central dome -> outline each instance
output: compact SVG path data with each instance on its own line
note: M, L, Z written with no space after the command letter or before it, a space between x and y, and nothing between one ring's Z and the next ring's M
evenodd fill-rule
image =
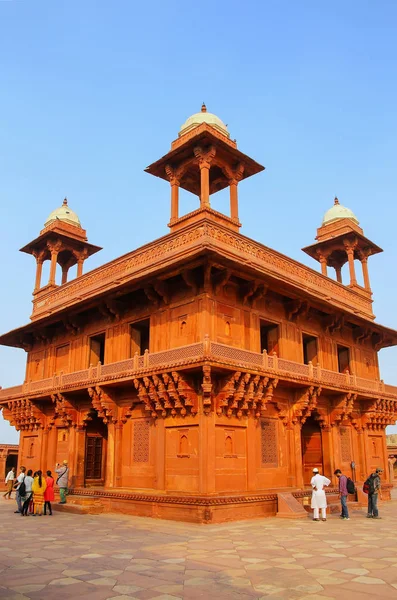
M227 127L222 121L219 117L212 113L207 112L204 102L201 109L201 112L196 113L189 117L186 121L181 127L179 132L179 136L183 135L192 129L202 124L202 123L206 123L211 126L220 131L224 135L230 137Z
M340 204L338 198L335 197L334 204L325 214L322 223L323 226L328 224L334 221L345 218L349 219L358 225L359 221L353 212L348 208Z
M65 198L61 207L58 208L51 212L45 223L45 228L53 222L59 220L81 228L81 224L79 218L75 212L69 208L68 203L66 198Z

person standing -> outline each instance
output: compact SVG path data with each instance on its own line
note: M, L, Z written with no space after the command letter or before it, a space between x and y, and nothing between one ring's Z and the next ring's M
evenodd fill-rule
M14 486L16 490L16 495L17 509L14 513L22 513L22 506L23 502L22 500L23 496L20 495L19 490L20 487L22 482L24 482L26 469L23 465L20 468L20 473L18 477Z
M40 469L34 479L32 487L34 496L35 510L36 515L42 516L43 510L44 500L44 496L46 489L46 482L42 474Z
M58 475L56 483L58 485L60 493L60 504L66 504L66 496L68 492L68 478L69 474L68 461L64 459L62 467L57 462L56 466L55 471Z
M26 476L24 480L25 486L25 495L21 513L21 516L28 516L28 511L33 495L33 491L32 487L34 480L32 476L32 470L28 470Z
M378 501L378 494L382 500L381 489L381 485L380 474L383 473L383 469L377 467L376 471L369 476L366 482L369 486L368 499L368 511L367 518L371 518L380 519L377 505Z
M322 521L326 521L326 511L327 503L326 496L325 492L323 488L329 485L332 482L324 476L320 475L318 468L313 468L313 476L311 480L312 492L311 507L313 510L313 521L320 521L319 514L321 508L321 515Z
M48 470L46 474L47 475L46 480L46 489L44 493L44 515L46 515L46 510L48 506L50 517L52 514L52 509L51 502L53 502L55 498L54 493L54 480L51 471Z
M343 475L342 471L340 469L336 469L333 474L338 477L339 491L339 497L341 501L341 518L345 520L349 520L349 514L347 504L348 495L347 484L347 476Z
M7 491L4 495L4 499L5 498L11 499L11 495L14 483L16 472L16 471L15 467L12 467L10 471L8 473L5 479L5 483L7 487Z

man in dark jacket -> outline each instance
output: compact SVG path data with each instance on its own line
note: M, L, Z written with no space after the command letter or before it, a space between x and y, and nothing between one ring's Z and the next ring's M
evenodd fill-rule
M337 469L333 473L338 477L339 483L339 497L341 501L341 518L345 520L349 520L349 516L347 504L348 493L347 486L347 476L343 475L341 469Z
M383 470L377 467L376 471L371 474L367 480L369 484L368 503L368 511L367 518L374 518L379 519L378 509L377 505L378 499L378 494L382 500L381 491L381 485L380 474L383 473Z

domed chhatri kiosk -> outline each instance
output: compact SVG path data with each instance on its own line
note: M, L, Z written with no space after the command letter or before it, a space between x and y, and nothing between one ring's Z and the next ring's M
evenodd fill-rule
M62 270L62 284L67 283L69 269L77 264L77 277L81 276L83 272L83 265L86 258L100 250L101 248L88 243L86 234L76 213L68 205L66 197L62 205L51 213L45 223L44 228L38 237L20 250L33 255L36 259L37 264L34 294L39 296L56 286L56 269L58 263ZM48 283L43 286L41 281L43 263L47 260L51 261Z
M0 344L22 348L27 352L26 376L22 385L0 391L0 404L4 417L21 432L18 463L29 468L51 469L56 462L69 461L71 493L67 502L82 505L85 510L118 510L126 513L208 523L272 515L304 518L310 478L315 466L331 478L338 467L360 484L378 466L388 473L385 427L397 421L397 388L384 384L379 373L378 350L397 344L397 332L375 322L367 260L382 250L366 238L355 214L336 199L317 231L316 242L303 250L321 264L320 273L240 234L238 191L245 178L262 172L264 167L240 151L223 121L203 107L184 122L168 153L145 170L169 183L171 200L170 233L111 262L84 274L83 261L101 248L89 244L78 217L65 202L49 216L39 236L21 250L35 256L37 266L31 323L0 336ZM211 195L228 188L230 195L230 214L222 214L211 207ZM198 196L196 210L180 215L178 194L181 188ZM51 261L49 281L42 283L42 265L45 260ZM69 268L77 263L77 277L68 281ZM349 281L342 281L342 266L348 263ZM391 486L383 481L383 496L387 499ZM363 286L354 269L361 262ZM59 265L63 277L55 277Z

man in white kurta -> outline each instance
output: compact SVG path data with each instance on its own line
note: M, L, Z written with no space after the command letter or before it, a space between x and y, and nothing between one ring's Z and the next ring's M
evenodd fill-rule
M319 516L319 512L321 508L321 515L322 521L326 521L326 509L327 503L325 491L323 488L329 485L332 482L324 476L320 475L316 467L313 471L313 476L311 480L312 492L311 507L314 511L313 520L318 521L320 520Z

